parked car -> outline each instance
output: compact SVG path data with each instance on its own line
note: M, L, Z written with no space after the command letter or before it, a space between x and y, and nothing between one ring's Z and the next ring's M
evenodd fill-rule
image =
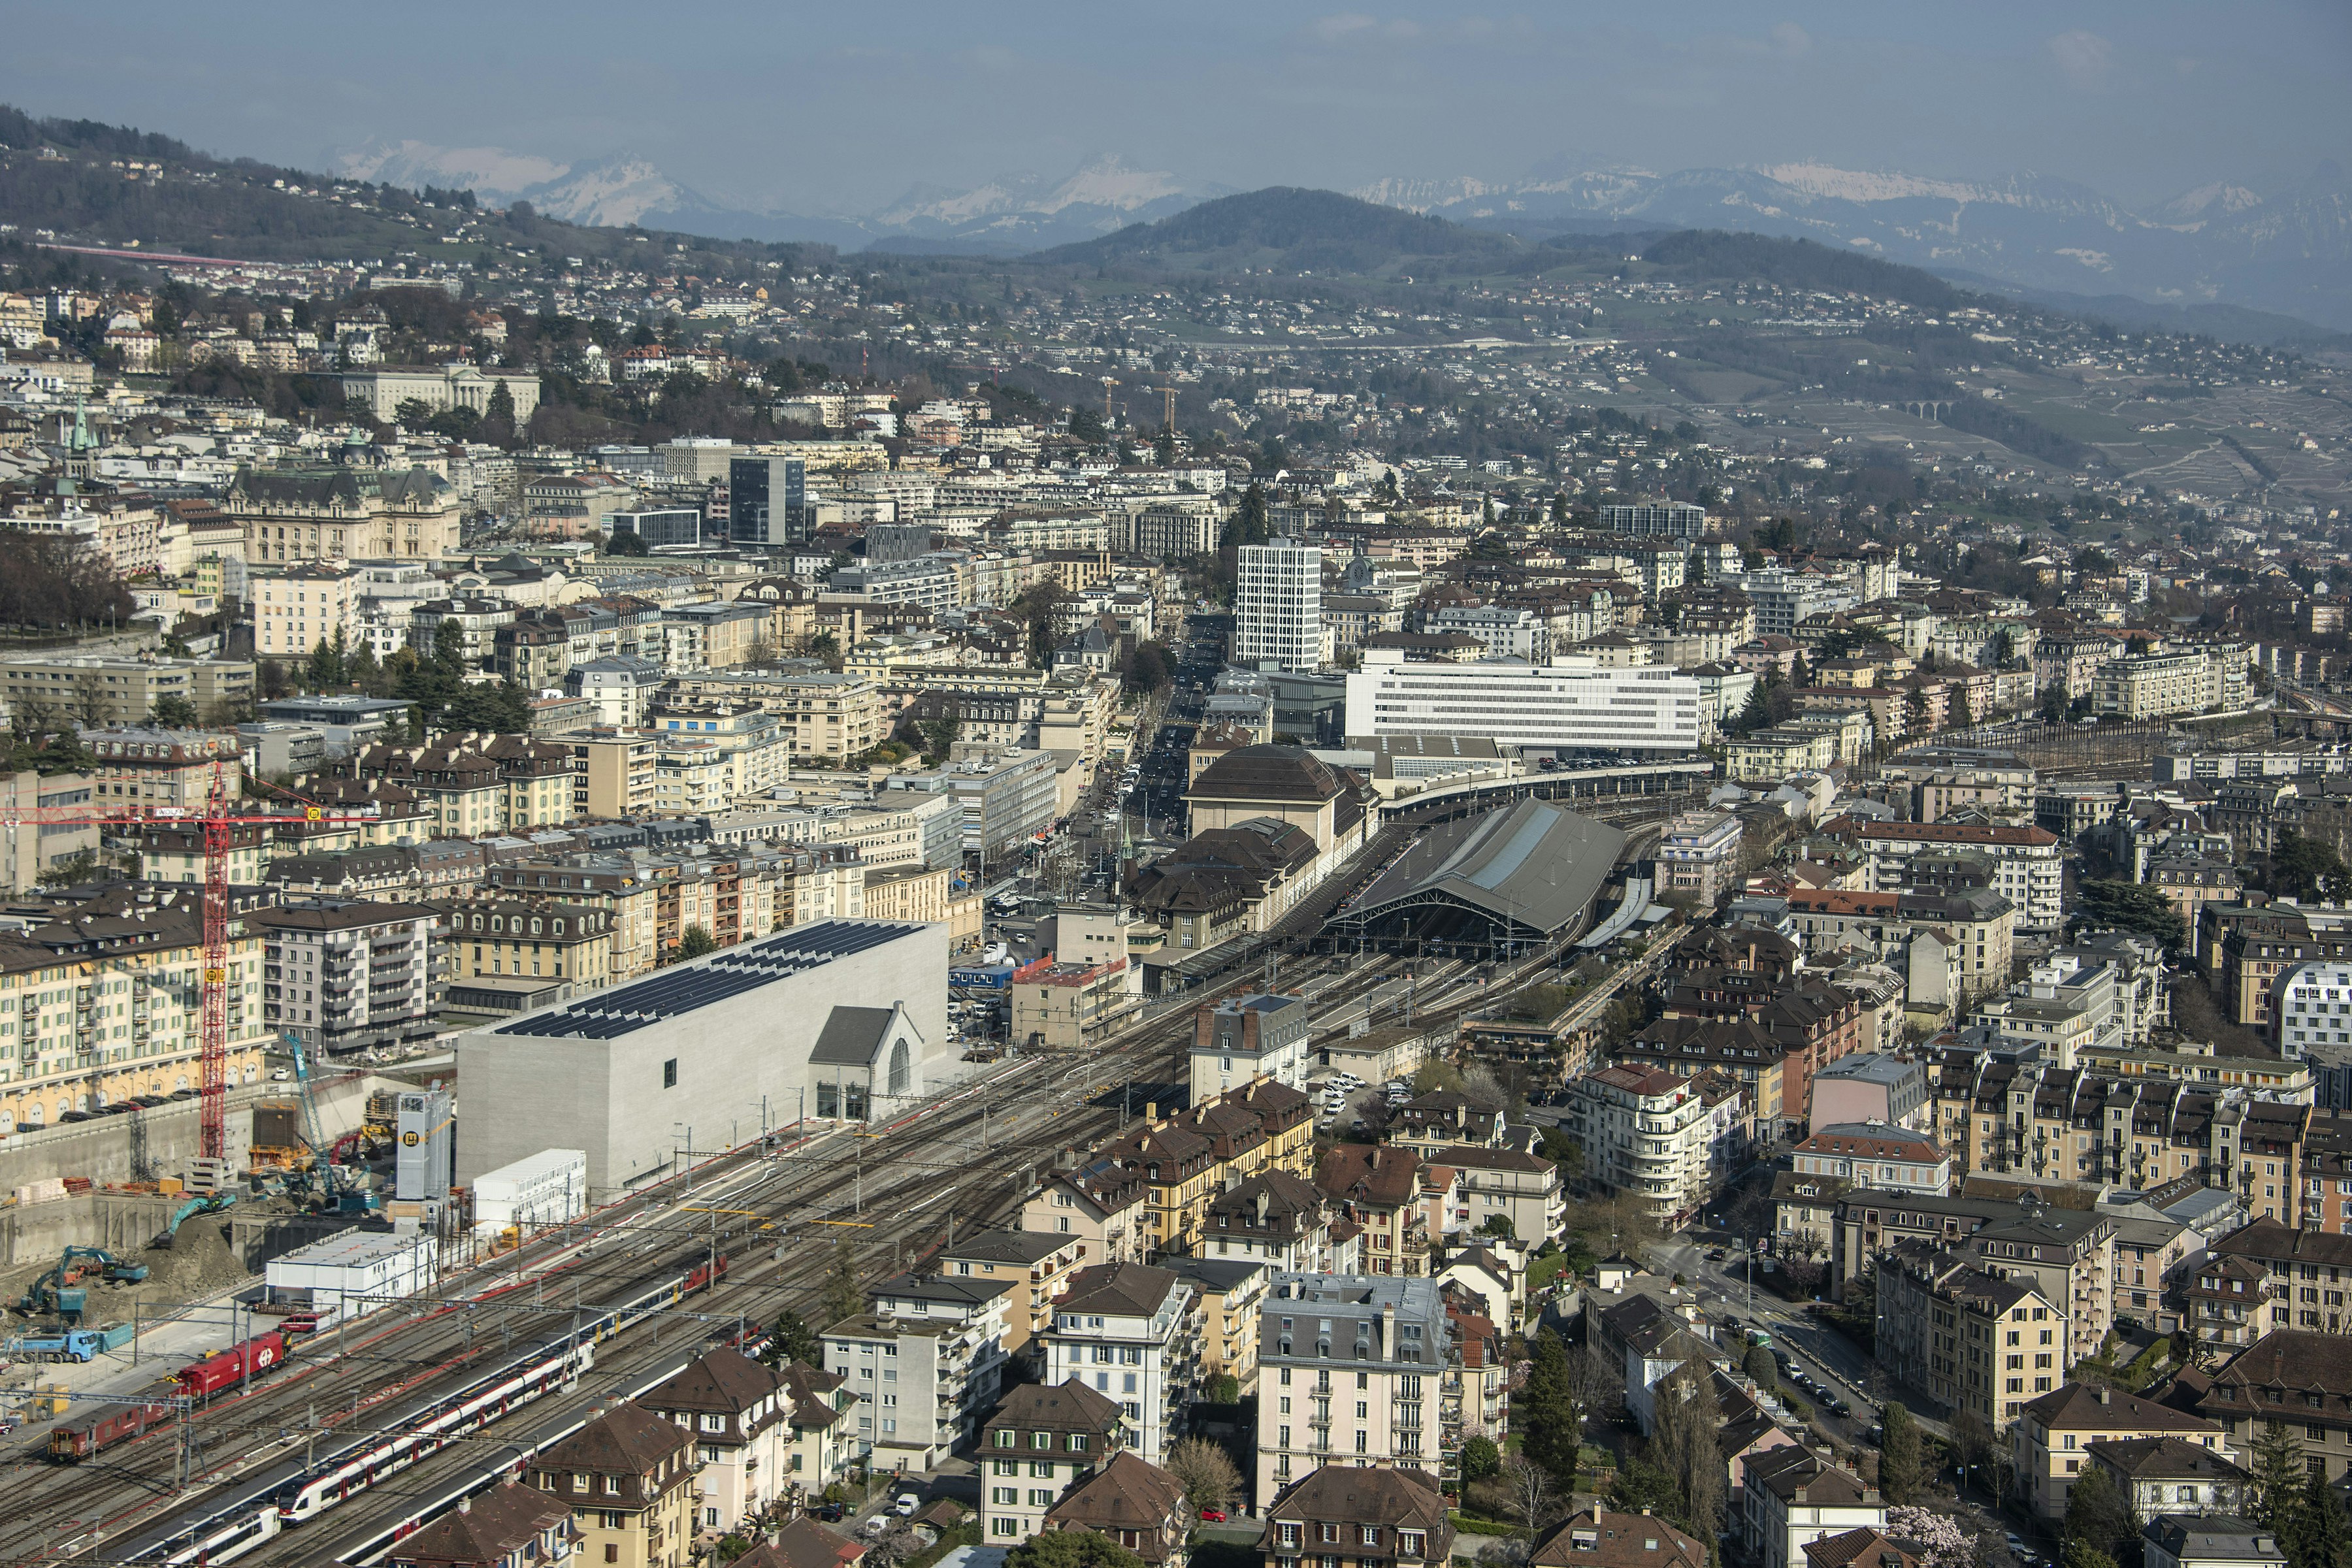
M913 1492L902 1492L896 1498L894 1510L898 1517L911 1517L920 1506L920 1497Z
M892 1516L886 1513L877 1513L867 1520L862 1528L864 1533L870 1536L879 1536L888 1529L892 1521Z

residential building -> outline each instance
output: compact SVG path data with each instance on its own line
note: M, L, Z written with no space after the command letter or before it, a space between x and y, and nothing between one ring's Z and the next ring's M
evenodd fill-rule
M337 465L325 468L239 468L223 501L224 509L245 531L245 560L251 565L396 560L435 562L457 553L461 504L452 484L424 468L394 469Z
M1143 1008L1143 997L1127 984L1128 960L1097 964L1055 963L1050 954L1014 971L1008 982L1012 1039L1020 1048L1074 1049L1101 1043Z
M698 1530L732 1530L775 1503L789 1500L792 1399L785 1374L730 1349L719 1348L697 1358L641 1397L643 1406L693 1434Z
M569 1507L533 1488L509 1481L467 1499L457 1508L400 1538L390 1549L385 1560L391 1568L530 1568L541 1563L560 1563L574 1555L582 1536Z
M1641 537L1654 537L1693 542L1704 539L1708 531L1708 516L1704 507L1685 502L1609 504L1601 508L1598 519L1600 528L1613 533Z
M1508 1238L1532 1247L1562 1237L1569 1204L1558 1169L1551 1161L1518 1149L1460 1145L1439 1149L1430 1155L1432 1162L1456 1173L1450 1230L1489 1235L1507 1226Z
M1045 1516L1047 1530L1089 1530L1133 1553L1151 1568L1184 1568L1196 1520L1181 1485L1171 1473L1129 1452L1120 1452L1080 1482Z
M434 1036L446 977L444 959L436 947L440 921L435 910L415 904L310 898L253 911L246 920L263 938L261 1010L264 1023L282 1038L299 1042L328 1058Z
M2144 1568L2283 1568L2290 1561L2273 1531L2236 1515L2174 1512L2157 1515L2140 1527Z
M1718 1133L1712 1122L1714 1112L1691 1081L1652 1068L1619 1066L1585 1075L1570 1083L1570 1110L1562 1121L1587 1152L1586 1179L1605 1189L1625 1194L1643 1204L1660 1221L1675 1225L1703 1204L1710 1192L1711 1148Z
M1800 1446L1771 1449L1747 1459L1738 1526L1747 1552L1760 1568L1804 1568L1806 1545L1860 1528L1884 1531L1887 1522L1885 1503L1876 1489L1864 1484L1860 1476Z
M1952 1189L1952 1159L1929 1138L1889 1123L1824 1123L1794 1147L1791 1169L1799 1175L1835 1179L1853 1188L1943 1195Z
M80 740L97 761L89 773L91 805L98 810L204 809L212 800L236 802L242 794L242 744L236 733L167 729L147 724L81 730Z
M1209 1258L1262 1262L1276 1269L1309 1272L1349 1272L1356 1249L1344 1248L1349 1267L1342 1267L1341 1247L1335 1244L1328 1205L1312 1183L1286 1170L1268 1170L1213 1194L1208 1203L1202 1255Z
M1854 839L1867 859L1871 890L1900 890L1916 885L1908 864L1914 857L1968 849L1989 857L1997 868L1992 888L2016 908L2019 930L2054 931L2061 923L2062 846L2056 835L2040 826L2011 826L1948 823L1868 822L1854 827Z
M571 756L572 808L574 818L625 818L650 814L655 806L662 740L654 731L631 728L598 728L564 739Z
M150 723L157 700L172 696L190 702L205 722L227 722L254 698L256 666L249 661L156 658L120 658L86 655L20 655L0 660L0 701L9 714L35 725L144 725Z
M1120 1405L1125 1447L1157 1464L1178 1436L1197 1381L1199 1306L1194 1289L1171 1271L1138 1263L1092 1264L1073 1275L1047 1331L1042 1335L1044 1380L1051 1385L1079 1378Z
M579 1538L578 1553L585 1562L618 1564L622 1568L688 1568L696 1525L697 1474L694 1435L635 1404L617 1405L541 1451L529 1462L530 1484L571 1509Z
M1315 1188L1360 1232L1360 1267L1366 1275L1420 1277L1428 1275L1434 1236L1429 1197L1423 1184L1423 1161L1411 1151L1385 1145L1339 1144L1326 1151L1318 1161L1314 1176Z
M1433 1279L1282 1273L1274 1278L1259 1317L1259 1410L1255 1496L1271 1500L1321 1465L1408 1470L1444 1460L1442 1387L1452 1337L1443 1299Z
M322 645L337 649L357 648L362 639L360 611L363 586L358 571L346 567L301 564L273 576L259 577L251 584L255 653L260 657L291 661L304 659Z
M1884 1252L1877 1263L1874 1360L1898 1381L1930 1395L1943 1409L1974 1414L1990 1430L2000 1431L2016 1419L2025 1402L2057 1386L2070 1364L2066 1314L2029 1283L1991 1273L1966 1256L1914 1240Z
M2222 1445L2251 1456L2260 1441L2259 1423L2266 1429L2286 1428L2298 1441L2305 1466L2339 1488L2352 1465L2352 1335L2299 1328L2273 1330L2236 1354L2212 1376L2211 1385L2198 1403L2198 1413L2220 1426Z
M1097 1157L1076 1171L1052 1173L1023 1204L1020 1229L1076 1238L1082 1260L1091 1262L1141 1261L1152 1245L1153 1219L1144 1172Z
M962 1277L901 1275L873 1288L870 1310L828 1327L823 1333L826 1370L844 1380L856 1394L856 1457L871 1468L902 1467L929 1470L973 1436L1001 1391L1015 1286L1011 1280L982 1281Z
M468 980L528 976L562 981L572 995L600 989L612 982L616 921L612 910L585 904L505 901L477 898L445 906L452 974Z
M1308 1008L1303 997L1261 994L1202 1006L1196 1014L1194 1036L1190 1053L1192 1101L1202 1103L1256 1077L1265 1077L1297 1089L1304 1085L1310 1020Z
M982 1426L977 1457L982 1489L981 1521L983 1542L1000 1547L1015 1545L1046 1528L1046 1514L1078 1483L1124 1450L1125 1429L1120 1403L1075 1377L1055 1384L1024 1384L1012 1389Z
M2016 1484L2020 1494L2037 1516L2053 1521L2064 1515L2067 1492L2091 1459L2092 1444L2170 1436L2232 1457L2219 1423L2105 1384L2070 1383L2025 1405L2010 1431Z
M1710 1552L1695 1539L1650 1512L1612 1511L1600 1503L1571 1517L1531 1552L1528 1560L1531 1568L1709 1568Z
M1006 1350L1014 1356L1026 1353L1033 1339L1051 1326L1056 1302L1066 1293L1072 1275L1082 1266L1083 1246L1074 1236L1033 1231L988 1229L952 1240L937 1254L936 1264L940 1273L990 1282L1009 1281L1015 1287L1007 1314Z
M1812 1114L1824 1127L1843 1123L1883 1122L1916 1131L1927 1131L1934 1119L1927 1068L1920 1059L1862 1050L1823 1067L1811 1075Z
M1343 1556L1361 1568L1439 1568L1450 1562L1455 1532L1435 1475L1416 1466L1367 1468L1330 1461L1304 1476L1278 1496L1262 1486L1257 1495L1266 1521L1259 1547L1261 1568L1326 1568Z
M859 1399L845 1377L794 1360L780 1369L789 1400L789 1433L785 1460L785 1473L804 1496L821 1492L830 1485L844 1479L864 1450L856 1439L853 1410Z
M2085 1450L2095 1468L2105 1472L2136 1519L2152 1519L2164 1513L2238 1514L2253 1503L2251 1471L2219 1451L2176 1436L2094 1441Z
M1738 868L1742 832L1738 816L1725 810L1685 813L1664 826L1654 857L1657 872L1656 887L1660 894L1685 893L1696 899L1701 910L1710 910L1721 897L1738 885Z

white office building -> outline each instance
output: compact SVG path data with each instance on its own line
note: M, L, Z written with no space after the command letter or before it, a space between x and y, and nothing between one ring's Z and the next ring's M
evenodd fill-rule
M1706 534L1708 518L1704 507L1690 503L1613 504L1600 508L1599 520L1601 529L1619 534L1699 541Z
M1328 649L1321 612L1321 548L1279 538L1264 545L1244 545L1238 551L1233 662L1249 669L1269 665L1286 673L1314 673L1325 660Z
M1363 668L1347 677L1346 733L1352 738L1409 733L1469 735L1538 751L1595 751L1680 753L1696 751L1699 743L1699 684L1691 677L1664 667L1603 668L1589 658L1557 654L1544 665L1501 658L1469 662L1407 662L1398 649L1366 649Z

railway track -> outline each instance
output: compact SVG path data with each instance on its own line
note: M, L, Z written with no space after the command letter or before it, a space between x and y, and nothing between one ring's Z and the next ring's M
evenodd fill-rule
M239 1558L259 1565L367 1561L399 1528L519 1468L519 1458L579 1425L596 1404L639 1394L698 1353L815 1301L833 1259L832 1236L853 1236L864 1283L920 1263L942 1244L950 1226L1002 1224L1059 1149L1096 1143L1122 1125L1125 1086L1181 1079L1194 1007L1263 982L1255 966L1220 978L1120 1038L1086 1051L1023 1059L879 1131L821 1132L770 1153L758 1145L730 1152L498 1261L445 1279L440 1295L391 1304L255 1386L71 1469L16 1458L0 1531L0 1563L124 1563L202 1521L263 1506L283 1483L380 1438L468 1381L561 1338L572 1326L700 1253L728 1252L733 1266L709 1289L597 1348L594 1368L566 1388L410 1466L316 1521L260 1542ZM1454 961L1429 973L1414 1013L1434 1029L1542 974L1559 956L1547 949L1476 981L1475 966ZM1309 955L1285 964L1281 984L1313 987L1318 1012L1360 1000L1380 981L1382 965Z

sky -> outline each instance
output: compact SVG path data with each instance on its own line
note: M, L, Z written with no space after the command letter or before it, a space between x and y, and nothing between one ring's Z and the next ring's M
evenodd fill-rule
M388 7L223 0L202 5L102 3L11 8L0 98L35 113L84 116L169 132L208 151L320 170L370 142L500 149L534 172L632 154L725 205L807 214L873 212L919 186L962 189L1010 174L1055 177L1106 153L1199 185L1359 187L1383 178L1506 182L1595 168L1675 169L1811 162L1950 179L2056 175L2140 206L2216 180L2276 192L2352 148L2352 6L2342 0L2122 0L2118 3L1539 4L1514 9L1349 0L1367 8L1208 0L1150 6L1013 0L813 5L514 0L485 6L416 0Z

